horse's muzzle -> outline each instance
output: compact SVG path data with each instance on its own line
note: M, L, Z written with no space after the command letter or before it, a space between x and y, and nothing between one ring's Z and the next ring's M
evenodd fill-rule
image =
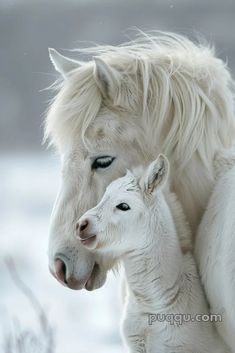
M84 288L87 281L90 277L90 274L87 279L80 280L76 279L74 275L70 273L68 264L64 258L64 257L58 255L55 259L54 264L54 271L50 268L49 268L51 273L62 285L71 289L76 290L82 289Z

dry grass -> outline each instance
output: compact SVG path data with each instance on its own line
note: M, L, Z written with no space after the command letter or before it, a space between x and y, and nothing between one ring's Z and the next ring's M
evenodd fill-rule
M22 293L28 301L31 308L35 313L36 318L38 322L38 329L36 330L30 327L21 327L20 320L11 320L11 328L5 335L3 345L3 353L56 353L55 345L54 332L49 322L46 314L44 310L39 301L33 292L23 281L20 277L16 269L16 267L12 258L6 258L5 262L12 279L16 286Z

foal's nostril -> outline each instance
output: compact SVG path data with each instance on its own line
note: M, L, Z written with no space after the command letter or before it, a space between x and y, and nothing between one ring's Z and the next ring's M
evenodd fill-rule
M67 284L66 277L66 265L63 260L62 260L59 258L58 257L55 261L55 273L58 280L64 284Z
M79 228L80 232L84 231L87 227L88 225L88 220L83 220L80 225Z

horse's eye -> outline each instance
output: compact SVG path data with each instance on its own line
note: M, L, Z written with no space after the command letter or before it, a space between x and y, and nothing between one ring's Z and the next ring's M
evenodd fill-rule
M128 204L126 203L120 203L120 204L116 206L116 208L122 211L126 211L130 210L130 208Z
M104 169L110 166L114 160L115 158L116 157L107 156L104 156L96 158L92 164L91 168L94 169L102 168Z

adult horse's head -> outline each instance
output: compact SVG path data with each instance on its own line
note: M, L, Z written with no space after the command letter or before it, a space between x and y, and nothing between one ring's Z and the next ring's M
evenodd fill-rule
M90 290L101 286L105 281L107 269L114 264L111 259L109 263L102 263L102 259L96 259L79 244L74 237L76 221L88 209L96 205L101 198L107 185L113 180L125 174L128 167L142 163L146 159L144 141L144 126L133 122L138 119L137 112L130 108L133 98L126 84L124 94L119 96L120 89L125 83L120 79L121 75L114 66L112 68L99 58L85 64L78 63L64 57L53 50L50 50L51 59L55 67L64 77L63 85L50 110L47 119L46 136L50 136L53 142L58 148L61 156L62 166L62 183L52 214L49 251L50 270L61 283L73 289L79 289L83 287Z
M94 49L98 56L88 63L78 62L67 58L50 49L50 57L57 71L61 73L63 80L60 89L49 111L46 122L46 136L57 148L61 156L62 168L62 184L54 208L51 221L49 252L49 262L50 270L62 284L74 289L85 288L91 290L99 287L104 283L107 270L113 266L112 259L104 261L87 252L75 238L77 220L90 208L94 207L100 200L104 193L106 186L113 180L125 174L126 169L153 160L160 151L167 154L175 173L172 177L175 191L183 205L191 223L195 225L208 198L209 186L213 178L212 163L215 150L230 144L233 135L232 104L231 93L228 88L229 75L220 61L214 58L209 49L198 46L180 36L165 36L161 38L151 38L145 43L141 41L118 47L99 47ZM203 184L194 178L195 172L203 176Z

